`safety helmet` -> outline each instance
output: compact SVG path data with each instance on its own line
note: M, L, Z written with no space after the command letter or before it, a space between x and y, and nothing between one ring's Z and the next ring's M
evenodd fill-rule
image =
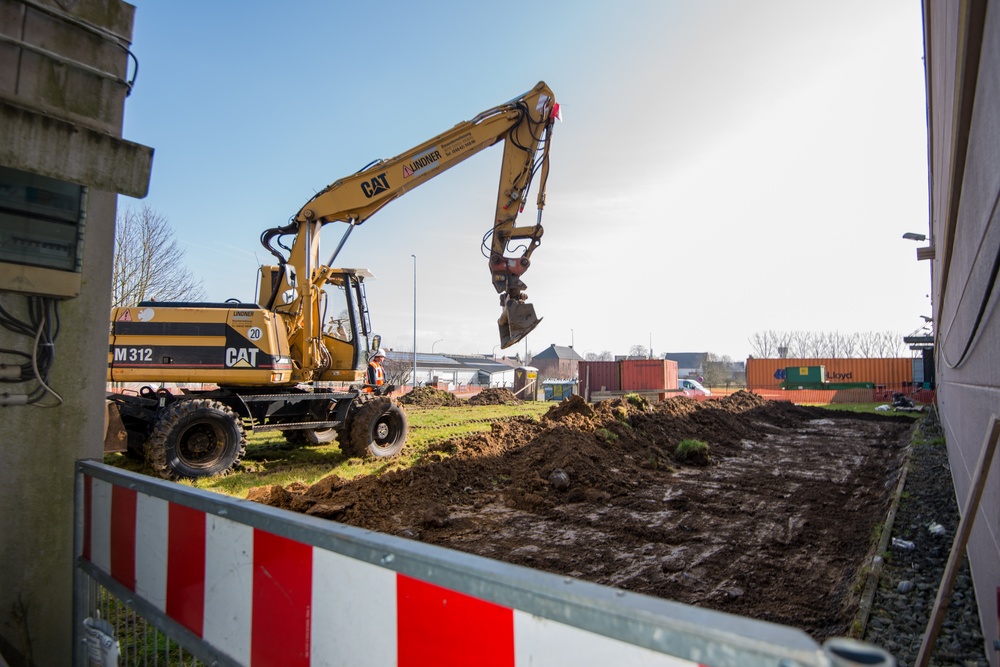
M376 349L372 354L370 358L373 359L381 357L381 358L385 358L385 354L379 349Z

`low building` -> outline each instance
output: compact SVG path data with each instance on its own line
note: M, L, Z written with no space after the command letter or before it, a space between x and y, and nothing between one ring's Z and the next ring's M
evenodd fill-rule
M570 346L560 346L553 344L546 349L531 357L531 365L538 369L539 375L546 378L559 379L572 379L578 377L578 363L585 360Z
M691 377L700 377L704 376L705 364L709 353L704 352L692 353L665 353L663 356L664 359L678 362L678 378Z
M412 352L400 351L387 351L387 358L390 374L394 367L405 373L406 383L411 385L414 362L416 367L416 381L418 385L430 384L450 386L461 386L465 385L489 387L512 387L514 380L514 367L488 356L476 355L456 355L417 353L415 360Z

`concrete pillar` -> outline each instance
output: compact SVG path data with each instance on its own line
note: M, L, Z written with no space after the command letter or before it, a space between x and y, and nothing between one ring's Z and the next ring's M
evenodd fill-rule
M87 187L86 220L78 294L63 295L58 302L59 327L49 385L62 399L61 405L51 394L35 405L0 407L0 647L0 664L71 665L72 641L72 610L74 462L82 458L101 458L114 232L117 192L142 198L148 186L153 150L120 139L127 86L127 47L131 38L134 7L118 0L81 0L71 3L18 0L0 0L0 166ZM0 305L11 315L25 320L32 290L51 295L48 279L33 284L31 270L0 257ZM33 339L0 326L0 348L31 353ZM38 386L30 381L0 385L0 394L27 394ZM0 352L0 363L21 364L25 359ZM0 219L0 235L12 228Z

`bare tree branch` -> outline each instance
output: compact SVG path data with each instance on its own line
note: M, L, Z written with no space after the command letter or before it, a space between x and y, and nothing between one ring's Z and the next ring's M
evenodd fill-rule
M803 359L828 358L892 358L897 357L904 352L903 336L897 332L888 331L880 332L869 331L847 334L839 331L829 332L812 332L799 330L790 332L778 332L770 330L752 334L748 340L752 349L752 356L759 358L799 358Z
M202 285L184 264L184 252L173 238L173 231L166 218L144 204L138 211L128 207L120 210L116 221L112 292L112 306L132 306L146 300L167 301L193 301L203 298Z

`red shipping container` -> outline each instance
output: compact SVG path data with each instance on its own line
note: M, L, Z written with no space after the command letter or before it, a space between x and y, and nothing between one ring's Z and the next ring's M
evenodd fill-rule
M670 390L675 390L679 388L678 379L679 372L678 362L671 360L663 360L665 367L665 376L667 383L664 388Z
M668 360L622 360L621 365L621 382L622 390L628 391L632 390L641 391L678 389L677 378L678 367L676 361Z
M580 361L578 367L580 392L588 401L591 393L605 391L620 391L621 387L619 363L615 361Z

